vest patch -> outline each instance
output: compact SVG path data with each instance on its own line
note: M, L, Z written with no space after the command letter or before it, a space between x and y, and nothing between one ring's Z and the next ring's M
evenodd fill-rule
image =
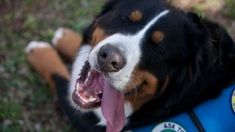
M152 132L186 132L186 131L183 127L176 123L172 122L163 122L157 125L157 126L153 128Z
M233 110L235 113L235 90L234 88L231 100Z

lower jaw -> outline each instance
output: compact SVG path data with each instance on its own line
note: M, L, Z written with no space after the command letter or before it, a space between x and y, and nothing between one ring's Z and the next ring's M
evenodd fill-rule
M72 98L73 102L81 108L84 109L91 109L101 106L101 101L93 103L94 102L90 103L86 103L84 102L80 99L79 98L77 94L76 96L76 91L74 91L72 95ZM79 100L81 101L78 101Z

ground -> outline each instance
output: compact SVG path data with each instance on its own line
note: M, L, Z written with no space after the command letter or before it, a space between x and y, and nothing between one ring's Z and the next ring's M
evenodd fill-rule
M68 119L63 115L55 104L55 100L51 95L48 87L39 75L35 73L26 60L24 49L29 41L34 40L39 40L51 42L51 39L55 30L59 27L67 27L79 32L91 21L94 16L100 9L104 0L59 0L55 1L45 0L17 0L13 1L7 0L0 0L0 80L0 131L6 132L31 131L74 131L69 124ZM217 3L212 0L174 0L174 4L180 6L186 10L193 10L203 17L207 17L220 23L226 27L233 39L235 39L235 0L218 0Z

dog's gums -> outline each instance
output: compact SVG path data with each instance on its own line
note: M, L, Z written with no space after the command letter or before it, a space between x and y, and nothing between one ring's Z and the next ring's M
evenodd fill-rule
M74 92L73 93L73 98L74 102L80 106L82 108L92 108L98 106L100 106L102 94L102 88L104 84L104 80L105 82L103 75L94 70L91 70L89 63L86 62L81 72L80 76L77 80Z

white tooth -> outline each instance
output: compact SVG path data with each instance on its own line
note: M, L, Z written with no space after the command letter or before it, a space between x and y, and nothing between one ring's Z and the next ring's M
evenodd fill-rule
M96 100L97 99L91 96L87 99L81 96L80 97L82 101L82 102L87 103L88 103L92 102Z
M88 103L88 101L84 98L81 96L80 95L81 100L86 103Z
M96 100L96 98L95 98L91 96L90 96L88 100L88 102L92 102Z
M78 91L80 89L79 84L76 84L76 90Z
M75 86L77 90L79 87L79 83L75 83L77 84Z
M95 94L101 94L103 92L101 91L96 91Z
M77 94L80 98L80 95L78 91L79 90L74 91L76 92L76 96Z
M82 99L82 104L88 103Z
M88 72L88 77L86 78L89 78L91 73L91 71Z
M84 82L86 84L89 80L90 74L91 76L91 71L89 71L86 79Z
M81 87L80 87L79 83L76 83L76 91L80 91L84 89Z
M87 77L84 83L86 84L88 81L88 77Z

